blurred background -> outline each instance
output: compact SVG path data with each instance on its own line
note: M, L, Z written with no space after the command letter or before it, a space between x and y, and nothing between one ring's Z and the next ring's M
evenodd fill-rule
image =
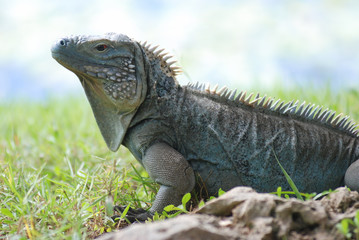
M185 72L178 78L181 84L199 81L239 88L264 90L282 85L287 88L295 86L320 89L329 86L335 90L359 87L359 1L342 0L294 1L254 0L250 1L220 0L183 0L179 1L159 0L74 0L69 1L25 0L0 1L0 101L10 101L17 99L43 100L50 97L82 94L82 89L75 75L64 68L52 59L50 49L54 41L63 36L74 34L101 34L107 32L123 33L135 39L158 44L174 55Z

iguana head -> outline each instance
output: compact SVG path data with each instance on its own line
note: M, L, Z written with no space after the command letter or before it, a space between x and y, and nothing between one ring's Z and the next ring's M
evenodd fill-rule
M52 47L52 56L62 65L77 75L81 82L91 106L101 132L108 146L112 151L116 151L120 145L132 119L140 105L146 97L149 62L140 44L124 35L111 33L101 36L77 36L62 38Z

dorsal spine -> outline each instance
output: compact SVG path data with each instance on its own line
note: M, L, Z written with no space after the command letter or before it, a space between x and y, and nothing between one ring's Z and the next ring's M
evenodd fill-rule
M262 97L258 94L253 98L254 94L250 93L247 97L246 91L241 91L237 96L237 89L233 90L229 90L226 86L217 91L218 85L211 88L209 84L201 84L197 82L196 84L189 83L186 87L196 92L213 98L220 99L231 102L239 106L246 106L284 115L289 115L297 117L299 119L311 121L339 130L354 137L358 137L359 131L357 128L358 126L354 121L349 120L349 116L345 116L341 113L337 115L335 111L327 109L322 111L323 108L310 103L306 104L304 100L299 106L299 101L284 102L279 99L274 102L274 99L265 95Z
M165 49L161 49L157 50L159 46L158 45L153 47L149 43L148 45L147 41L143 43L140 43L150 61L159 61L159 62L162 72L166 74L166 76L176 78L177 75L182 72L180 67L176 66L177 61L167 61L170 59L174 57L172 56L167 53L162 53Z
M279 99L274 102L274 99L265 95L261 97L258 92L255 97L253 93L247 95L246 91L242 91L237 95L237 89L232 91L225 86L217 90L219 85L215 85L212 89L209 84L201 84L198 82L194 84L191 83L186 86L194 91L207 96L228 101L241 106L245 105L257 109L261 109L265 111L285 115L289 115L297 117L299 119L310 121L323 125L328 126L334 129L339 130L354 137L359 137L358 125L353 121L349 120L349 116L343 116L342 112L336 116L336 112L328 109L322 111L322 107L310 103L306 104L304 100L299 106L299 101L284 102ZM176 61L167 61L174 57L167 53L163 53L164 49L156 50L160 47L158 45L153 47L145 41L144 43L139 42L150 61L158 62L162 71L166 76L171 77L175 80L177 75L182 72L181 68L175 65Z

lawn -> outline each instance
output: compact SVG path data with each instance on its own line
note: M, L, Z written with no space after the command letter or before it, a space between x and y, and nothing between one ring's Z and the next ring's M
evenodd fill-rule
M153 199L155 189L151 189L151 183L147 184L146 173L124 147L120 148L119 152L113 153L108 150L100 134L87 101L83 98L49 100L45 103L30 103L23 101L0 105L0 165L1 169L0 176L0 238L13 237L35 239L86 239L94 237L111 228L111 220L106 216L105 204L106 200L111 202L111 197L116 204L146 207Z
M52 99L41 103L21 100L9 103L0 103L0 239L86 239L95 237L106 231L111 231L114 227L111 218L111 204L127 205L148 208L153 200L158 187L149 179L147 174L123 146L117 153L109 152L101 136L94 119L89 105L84 96L59 99ZM359 92L351 90L334 93L327 88L318 91L299 89L287 91L279 88L267 94L272 96L286 100L298 99L304 101L319 104L349 115L355 120L359 121Z

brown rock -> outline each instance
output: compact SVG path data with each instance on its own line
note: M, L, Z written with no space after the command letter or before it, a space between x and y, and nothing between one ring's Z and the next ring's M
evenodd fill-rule
M327 210L336 213L342 213L346 212L348 213L356 211L359 207L359 193L355 191L350 191L346 188L345 187L341 187L332 192L326 197L321 200L322 204L326 207Z
M247 200L247 199L251 197L249 196L258 195L252 188L248 187L236 187L227 192L223 195L206 203L203 207L196 211L194 212L197 213L206 214L218 216L227 216L231 215L232 211L233 208Z
M202 215L183 215L175 218L148 224L135 224L120 231L103 235L99 240L120 240L124 239L131 240L183 240L187 239L200 240L204 239L213 240L238 239L236 237L236 233L227 228L220 226L220 219L212 216Z
M272 194L264 194L256 193L253 189L246 187L238 187L229 191L217 199L211 200L193 214L180 216L173 219L147 224L136 224L120 231L102 236L100 240L135 239L153 240L204 239L261 239L269 240L272 239L324 239L332 240L345 238L337 230L335 225L345 218L353 218L356 212L359 208L359 194L356 192L351 192L344 188L339 188L334 192L325 197L319 201L310 200L308 201L302 201L295 199L286 199L280 198Z

